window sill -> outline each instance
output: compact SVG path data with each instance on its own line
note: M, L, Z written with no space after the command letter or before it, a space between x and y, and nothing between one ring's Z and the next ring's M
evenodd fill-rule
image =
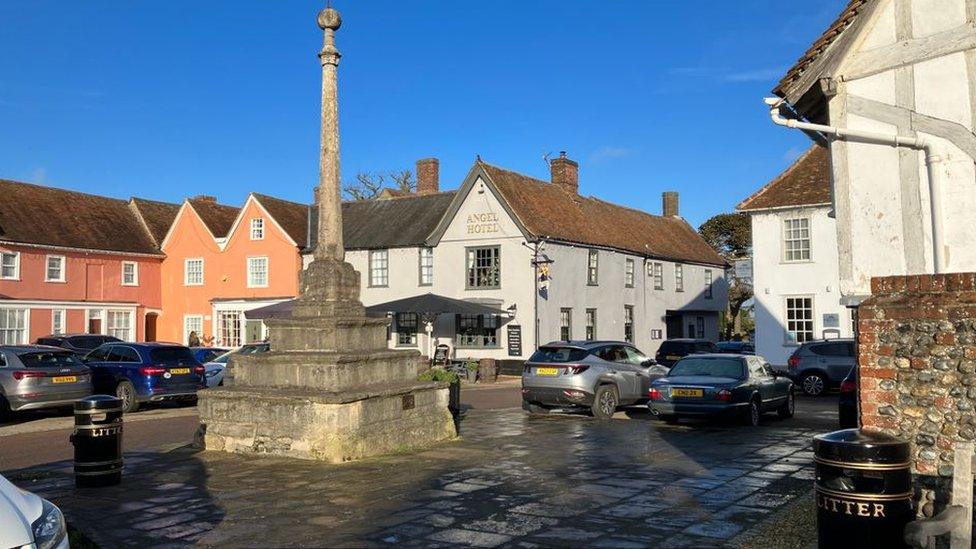
M781 265L790 265L799 264L799 265L815 263L814 259L800 260L784 260L779 261Z
M138 283L132 284L126 284L124 283L120 285L124 287L138 287L139 285Z
M46 279L45 281L46 283L50 283L65 284L67 280L61 279L62 280L52 279Z
M466 291L471 290L471 291L486 290L500 290L502 286L493 286L491 287L466 287L465 289Z
M503 347L499 345L493 346L470 346L456 345L454 349L477 350L501 350Z
M368 285L367 288L387 288L390 286L386 285Z
M16 281L18 282L22 279L18 278L2 277L4 278L0 278L0 281L9 281L13 282Z
M269 287L270 286L266 284L264 285L247 285L248 290L249 289L265 289Z

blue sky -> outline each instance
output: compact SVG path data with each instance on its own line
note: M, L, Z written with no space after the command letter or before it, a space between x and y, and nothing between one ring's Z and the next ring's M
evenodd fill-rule
M340 108L344 181L358 172L411 168L418 157L440 157L442 189L457 187L478 153L488 162L546 179L545 154L565 150L580 163L580 192L659 214L661 191L679 190L682 214L696 226L713 214L728 210L787 166L810 143L802 134L773 126L761 102L778 79L841 10L845 0L652 1L502 0L487 2L443 0L333 0L345 19L337 41L343 57L340 67ZM0 5L0 177L119 197L139 196L173 202L194 194L212 194L225 203L240 204L251 190L307 202L317 179L321 34L314 19L324 0L234 1L169 0L165 2L10 0Z

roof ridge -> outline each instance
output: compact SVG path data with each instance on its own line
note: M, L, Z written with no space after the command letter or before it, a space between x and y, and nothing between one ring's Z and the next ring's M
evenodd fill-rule
M502 167L494 164L489 163L484 161L479 158L477 161L485 166L513 174L517 175L520 177L531 180L533 182L543 185L551 185L551 182L541 179L507 168Z
M758 190L742 201L736 207L736 209L747 209L749 203L756 200L777 184L793 173L809 156L815 152L820 145L814 143L795 160L791 164L788 168L779 174Z
M250 193L257 199L259 200L262 198L268 198L293 205L307 207L311 205L304 203L281 198L271 195L255 192Z
M130 196L129 201L140 201L147 202L155 204L160 204L164 205L178 207L182 204L170 202L145 198L134 196Z

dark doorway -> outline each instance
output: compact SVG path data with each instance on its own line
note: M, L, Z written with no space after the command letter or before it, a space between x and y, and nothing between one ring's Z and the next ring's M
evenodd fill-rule
M681 322L682 320L680 315L667 314L665 318L666 326L666 339L682 338L682 327Z
M154 342L157 338L156 334L158 315L157 313L147 313L145 317L145 329L144 340L147 342Z
M102 322L100 318L91 318L88 322L88 334L102 334Z
M690 338L694 338L696 337L695 324L693 323L689 323L687 327L688 328L686 337Z

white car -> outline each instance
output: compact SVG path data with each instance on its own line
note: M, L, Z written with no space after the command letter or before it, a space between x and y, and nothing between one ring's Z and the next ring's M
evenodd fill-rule
M20 549L69 549L69 544L65 520L60 510L54 504L31 493L21 490L0 475L0 547Z
M257 343L246 344L234 350L228 352L214 359L210 362L204 364L207 387L212 388L223 384L226 368L228 361L233 355L240 354L253 354L266 352L270 350L270 345L264 341Z

